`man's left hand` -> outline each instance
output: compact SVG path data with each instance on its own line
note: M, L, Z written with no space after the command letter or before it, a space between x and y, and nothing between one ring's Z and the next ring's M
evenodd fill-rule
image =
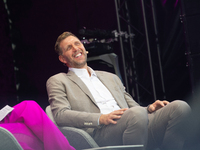
M164 101L156 100L155 102L148 107L148 112L152 113L152 112L156 111L161 108L167 105L168 103L169 105L169 102L165 100Z

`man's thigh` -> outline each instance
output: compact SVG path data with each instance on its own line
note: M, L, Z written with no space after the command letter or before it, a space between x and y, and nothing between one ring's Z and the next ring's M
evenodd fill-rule
M174 101L162 108L151 114L148 114L149 121L148 130L148 145L151 146L159 146L163 144L163 140L169 138L170 138L171 135L176 133L176 131L178 135L180 132L180 130L183 124L183 122L189 111L189 107L186 103L182 101L177 100L175 101Z
M148 118L146 109L142 107L139 106L128 109L126 112L125 110L125 112L119 120L117 120L117 124L104 125L103 127L94 131L94 136L93 136L95 140L100 146L113 145L117 145L130 144L132 145L136 143L137 144L142 144L137 142L141 142L137 140L146 141L147 134L148 130ZM140 134L143 137L141 138L140 139Z

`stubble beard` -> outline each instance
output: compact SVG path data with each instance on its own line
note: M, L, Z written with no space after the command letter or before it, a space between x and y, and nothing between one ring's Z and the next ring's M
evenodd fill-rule
M86 65L87 61L87 54L86 53L82 55L86 56L85 57L85 60L80 62L79 61L75 61L75 60L70 61L70 66L72 66L74 68L82 68Z

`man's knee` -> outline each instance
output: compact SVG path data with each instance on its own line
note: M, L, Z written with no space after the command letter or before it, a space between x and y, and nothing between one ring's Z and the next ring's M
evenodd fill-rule
M126 115L128 116L129 120L131 123L132 124L138 124L140 126L147 125L148 123L148 115L147 111L144 107L136 106L137 107L133 107L129 109L128 109L126 113L127 113Z
M189 105L184 101L178 100L174 100L176 101L171 102L171 104L174 109L178 115L185 115L190 113L191 111L191 109Z

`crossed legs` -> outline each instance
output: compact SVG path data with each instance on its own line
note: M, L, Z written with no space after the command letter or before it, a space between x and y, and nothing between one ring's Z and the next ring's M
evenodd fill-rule
M138 106L135 107L127 110L126 110L122 116L118 121L117 119L117 124L114 125L112 124L106 126L106 125L99 129L96 129L93 136L95 140L98 144L99 146L116 145L146 145L148 132L148 117L146 109L142 107Z
M139 106L128 109L117 122L117 125L110 125L104 126L100 129L96 129L93 136L96 141L100 146L113 145L144 145L145 149L161 148L163 150L171 150L175 149L178 150L183 147L185 137L184 132L183 124L186 118L190 111L189 105L183 101L176 100L172 102L166 106L151 114L148 114L145 108Z

